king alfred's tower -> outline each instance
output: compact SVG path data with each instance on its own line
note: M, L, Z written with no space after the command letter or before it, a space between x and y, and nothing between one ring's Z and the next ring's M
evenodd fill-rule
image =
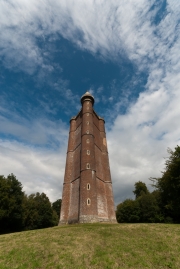
M94 99L92 95L88 92L86 92L81 99L82 108L78 114L70 120L70 128L66 164L63 188L61 212L59 224L103 222L116 222L111 177L110 173L109 162L105 130L103 118L99 117L93 109Z

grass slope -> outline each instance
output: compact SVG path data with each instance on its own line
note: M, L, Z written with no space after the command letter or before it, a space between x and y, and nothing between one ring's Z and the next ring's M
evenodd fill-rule
M131 269L140 268L163 268L180 268L180 225L156 224L81 224L79 225L70 225L50 228L3 235L0 235L0 269L11 269L16 268L23 269L74 268L82 269L91 268L116 268L120 269L133 268Z

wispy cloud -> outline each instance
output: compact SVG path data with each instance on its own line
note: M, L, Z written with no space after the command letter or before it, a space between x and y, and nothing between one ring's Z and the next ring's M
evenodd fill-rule
M161 175L161 172L164 168L164 159L167 155L166 151L167 147L173 148L180 143L180 129L179 125L180 111L179 105L180 99L179 89L180 83L180 77L178 80L177 76L170 73L161 83L156 81L156 90L151 90L151 88L145 92L141 93L136 103L131 105L126 115L120 115L116 118L111 130L108 133L110 156L113 178L115 182L115 188L116 201L118 202L119 197L132 196L132 183L141 180L150 184L148 178L152 176L157 177ZM122 189L117 187L116 186L120 186L122 183ZM150 79L147 83L151 85Z
M24 187L23 190L28 194L36 192L45 192L51 200L52 202L61 197L62 186L64 175L65 160L67 144L68 128L61 120L57 121L51 121L47 119L40 118L32 119L31 121L16 115L16 117L10 119L0 117L1 127L0 152L0 173L6 176L12 172L16 175Z
M112 174L114 180L116 201L118 203L118 197L126 198L131 192L131 187L135 181L146 180L150 176L158 176L163 167L163 156L166 156L166 147L173 147L180 142L180 130L179 126L180 110L179 106L180 100L180 56L179 52L180 44L180 33L179 20L180 4L178 0L160 1L148 1L142 0L120 1L116 0L108 1L55 0L51 1L19 0L15 2L3 0L1 4L0 19L1 40L0 45L0 56L6 68L11 69L15 67L33 75L38 66L50 73L53 67L48 61L46 56L47 51L41 49L37 40L56 39L61 35L83 50L87 50L93 54L97 54L102 59L114 61L121 66L122 59L126 59L132 63L138 72L146 72L147 82L144 86L143 92L133 100L128 99L129 93L136 89L136 76L131 82L130 86L126 88L122 99L117 87L109 89L109 98L114 97L110 116L115 120L108 124L108 137ZM63 136L58 138L59 133L67 132L66 128L60 128L58 124L47 121L34 121L30 129L30 123L21 124L2 117L1 119L4 132L20 138L26 137L34 143L47 143L52 135L54 141L61 141L65 145ZM0 146L6 148L5 155L0 154L1 162L7 171L7 163L13 163L16 172L23 170L21 166L24 156L17 148L25 150L24 145L19 142L6 142ZM37 168L39 175L36 183L46 178L48 174L45 163L50 168L50 162L46 162L43 151L37 151L25 146L29 155L35 154L35 163L27 167L26 177L29 178L30 172L34 175ZM68 86L59 81L54 85L54 89L66 87L64 97L75 105L79 97L74 95ZM15 147L17 156L21 156L17 165L15 155L12 155L12 147ZM54 177L60 172L56 160L53 165L57 173ZM123 116L120 109L125 103L126 109ZM101 91L99 87L95 93L99 97ZM50 153L45 150L46 156L57 156ZM38 75L43 77L46 72L42 72ZM46 104L42 104L48 111ZM57 186L52 180L52 185ZM40 180L40 174L44 176ZM161 11L161 16L157 14Z
M6 176L12 172L16 175L17 179L21 182L23 186L23 190L28 194L39 192L45 192L48 196L52 202L60 198L61 196L62 186L64 175L65 158L64 158L66 150L65 147L57 148L56 150L41 148L37 148L20 143L13 141L0 140L0 152L1 174Z
M15 118L8 119L10 118L0 116L1 128L1 134L2 134L9 137L13 139L20 140L26 144L33 144L39 146L56 147L63 143L67 140L67 136L68 128L61 120L57 121L53 121L43 118L39 118L33 119L30 121L24 118L19 116L18 117L17 113Z

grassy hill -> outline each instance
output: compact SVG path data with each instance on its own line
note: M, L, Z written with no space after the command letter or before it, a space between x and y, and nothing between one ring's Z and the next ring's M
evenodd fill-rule
M164 224L82 224L80 225L70 225L30 231L10 234L0 235L0 269L11 269L16 268L23 269L74 268L82 269L91 268L104 268L102 269L113 268L123 269L130 268L134 269L137 268L163 268L180 268L180 225Z

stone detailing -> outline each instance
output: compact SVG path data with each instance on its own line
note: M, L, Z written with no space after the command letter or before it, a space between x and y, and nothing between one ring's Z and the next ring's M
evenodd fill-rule
M94 100L93 96L88 92L81 97L82 107L78 115L70 120L70 128L66 164L63 188L61 211L60 220L59 224L106 222L116 222L111 177L110 173L109 162L106 139L104 120L97 115L93 108Z

